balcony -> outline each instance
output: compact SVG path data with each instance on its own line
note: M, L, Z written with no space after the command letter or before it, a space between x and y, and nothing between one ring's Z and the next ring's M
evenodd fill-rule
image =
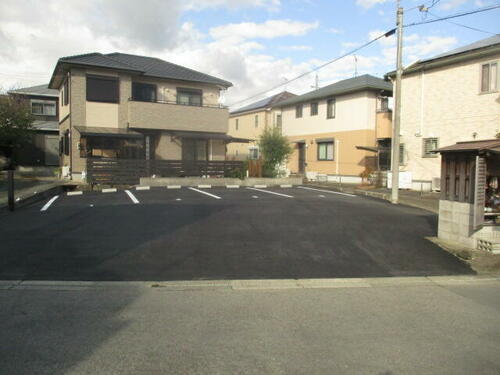
M378 111L376 114L376 138L379 139L388 138L392 138L392 111Z
M130 99L128 103L128 109L129 127L133 128L142 129L170 130L193 131L210 132L227 133L228 129L228 109L222 106L214 105L195 106L178 104L174 102L153 102L135 101Z

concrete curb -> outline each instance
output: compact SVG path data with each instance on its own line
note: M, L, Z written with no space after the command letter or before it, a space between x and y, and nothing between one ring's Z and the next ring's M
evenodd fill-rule
M203 289L260 290L287 289L350 288L406 287L417 286L440 286L469 285L481 283L500 283L500 275L494 276L456 275L458 276L433 276L409 277L352 278L312 279L261 279L239 280L203 280L181 281L54 281L32 280L0 280L0 290L18 290L41 289L67 290L133 287L158 288L160 290L196 290Z
M21 191L16 195L16 205L15 203L16 208L22 207L38 202L59 194L64 191L64 184L55 183L57 184L51 184L41 185L39 189L38 187L36 192L30 193L24 193ZM8 203L2 201L0 204L0 211L4 210L8 212ZM17 197L19 193L20 197ZM24 194L30 194L28 195L23 195Z

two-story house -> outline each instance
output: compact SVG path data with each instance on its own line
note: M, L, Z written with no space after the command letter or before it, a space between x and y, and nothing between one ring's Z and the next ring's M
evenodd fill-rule
M49 89L47 84L32 86L9 91L8 95L19 97L27 101L34 119L32 126L34 133L31 143L26 145L22 150L16 150L17 154L16 158L19 164L26 166L59 166L59 135L58 112L58 100L59 94L58 90Z
M500 131L500 76L498 72L500 61L500 34L412 64L404 69L402 81L401 107L400 154L402 158L400 170L411 174L413 188L427 190L440 188L441 159L439 154L432 152L438 148L453 145L458 142L485 140L495 138ZM393 80L396 73L392 72L385 75Z
M269 126L281 128L282 121L280 112L272 107L276 104L297 95L284 91L277 94L255 102L230 112L229 119L229 130L228 134L232 136L252 140L248 143L232 143L228 145L227 157L234 160L259 159L259 151L257 142L259 137L265 128Z
M61 165L72 178L80 178L85 170L87 158L153 159L169 160L225 160L226 144L232 140L227 134L228 126L228 110L219 103L220 92L232 86L230 82L156 58L118 53L102 54L98 52L81 55L59 58L48 87L59 90L59 127L61 139Z
M323 177L328 180L338 180L339 176L345 177L345 181L359 182L361 173L387 168L387 145L390 141L392 128L392 116L388 106L388 97L392 96L392 85L382 79L369 75L363 75L337 82L319 89L286 100L276 105L282 120L282 132L292 142L294 150L287 167L290 173L304 174L309 179Z

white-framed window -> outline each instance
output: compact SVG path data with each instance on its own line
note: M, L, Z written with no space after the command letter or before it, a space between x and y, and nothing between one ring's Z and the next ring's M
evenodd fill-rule
M258 147L254 146L250 146L252 147L249 147L249 154L248 158L251 160L258 160L259 158L259 151Z
M331 141L321 141L317 142L317 160L322 161L333 161L334 159L334 142L333 140Z
M335 118L336 112L336 102L335 98L331 98L327 100L327 119L331 119Z
M31 101L31 113L35 115L37 115L56 116L56 106L55 102L41 101Z
M387 97L378 97L377 100L377 111L380 112L385 112L389 110L389 98Z
M422 157L427 158L433 158L438 157L438 155L431 151L433 151L439 148L439 143L438 138L423 138L423 142Z
M480 92L483 93L495 92L498 88L498 64L495 60L495 62L491 62L487 63L481 65L481 73Z
M295 117L298 118L302 118L303 112L303 106L302 104L298 104L297 106L296 104L295 111Z

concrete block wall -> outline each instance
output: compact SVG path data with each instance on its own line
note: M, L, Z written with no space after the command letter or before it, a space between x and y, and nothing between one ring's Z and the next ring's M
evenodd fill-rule
M476 247L475 239L472 235L473 205L468 203L443 200L440 200L439 211L438 237L444 240L455 242L468 247L472 248Z

